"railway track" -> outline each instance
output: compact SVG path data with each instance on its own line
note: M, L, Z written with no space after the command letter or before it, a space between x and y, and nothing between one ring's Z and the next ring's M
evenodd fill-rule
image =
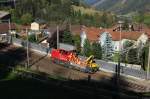
M107 89L104 88L104 87L100 87L93 83L94 84L94 88L93 85L91 86L86 81L83 81L79 83L80 82L68 81L70 82L63 80L64 81L59 81L56 79L55 79L51 81L51 79L47 79L47 77L45 76L40 76L39 78L39 75L37 75L27 72L20 72L19 74L21 78L22 76L23 80L25 78L31 78L39 81L44 83L51 84L55 86L58 86L63 88L68 89L74 92L85 94L89 96L90 96L94 97L92 99L95 97L96 99L96 97L100 97L104 99L112 99L113 96L118 97L122 99L138 99L138 96L132 95L128 95L120 91L121 90L115 91ZM102 85L104 86L106 84Z
M123 86L128 86L128 89L132 90L136 92L150 92L150 87L148 86L141 85L134 83L128 82L125 84L120 84Z
M87 79L88 75L87 73L83 73L79 71L63 67L64 66L54 64L49 60L51 59L47 57L43 57L43 56L33 52L30 57L30 61L35 63L31 66L32 71L33 70L37 70L37 69L42 72L46 72L45 73L58 75L71 79L75 80L86 79ZM143 84L137 84L137 82L124 81L126 82L124 83L120 82L120 87L124 87L130 89L128 90L132 90L136 92L145 92L150 91L150 88L147 87L150 87ZM109 73L101 72L101 71L91 75L91 79L95 80L93 81L100 80L105 80L103 81L110 79L108 80L112 79L113 75ZM0 48L0 52L3 53L3 51L7 51L12 50L15 48L16 48L16 46L10 45L8 47L7 43L5 46L4 44L2 49L2 47ZM112 82L110 81L109 81L110 83ZM1 47L2 45L0 44ZM44 58L41 58L42 57Z

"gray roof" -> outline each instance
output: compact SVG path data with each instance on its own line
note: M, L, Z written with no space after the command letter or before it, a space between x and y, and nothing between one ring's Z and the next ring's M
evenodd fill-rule
M1 11L0 12L0 18L4 18L3 17L10 14L9 12Z
M67 44L61 43L59 43L59 48L67 51L75 50L77 48L75 46Z

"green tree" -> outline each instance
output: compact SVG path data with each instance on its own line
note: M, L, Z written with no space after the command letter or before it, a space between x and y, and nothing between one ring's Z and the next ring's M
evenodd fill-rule
M102 46L102 51L103 53L102 54L104 59L109 60L111 60L112 59L113 51L112 38L110 34L106 32L107 33L105 33L101 36L106 39L104 39L104 44Z
M135 20L138 24L139 22L139 30L143 29L142 28L142 25L144 21L144 13L141 11L139 11L137 16L135 16Z
M133 42L128 40L126 40L123 44L123 49L126 49L132 46L133 44Z
M76 36L73 36L74 45L76 46L77 53L80 53L81 51L81 45L80 47L81 43L81 39L79 35L74 35Z
M64 31L62 38L62 42L65 43L73 45L73 37L71 33L72 32L66 31Z
M101 17L100 21L100 25L105 28L108 28L109 26L108 18L108 14L105 12L104 12Z
M27 13L23 15L22 14L21 20L22 24L30 24L33 20L33 18L31 14Z
M85 43L84 43L82 52L83 54L84 55L88 57L91 55L93 55L93 53L91 45L89 40L87 39L85 39Z
M149 49L148 42L142 50L142 52L143 50L141 59L142 63L141 61L142 64L141 65L144 70L146 70L148 65L148 59Z
M17 10L15 9L10 9L9 11L11 15L11 18L12 22L17 23L21 23L19 17L17 15Z
M132 41L126 40L123 44L123 50L124 50L126 51L122 51L121 54L121 62L127 63L127 52L130 47L133 46L134 43Z
M132 48L134 49L130 49L127 55L127 59L128 63L133 64L139 64L140 61L138 59L138 49L136 48Z
M93 54L95 57L95 58L100 59L102 58L102 51L101 44L97 42L95 42L92 44L92 48Z
M36 35L34 34L32 34L28 36L29 41L32 42L36 42L37 40L36 39Z
M137 20L139 23L143 23L144 21L144 14L141 10L139 13L138 11L138 16Z
M145 14L144 20L144 24L146 24L150 29L150 12L149 14Z

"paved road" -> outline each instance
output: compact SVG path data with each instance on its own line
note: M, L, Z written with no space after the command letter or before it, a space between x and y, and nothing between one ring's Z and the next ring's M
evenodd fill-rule
M146 72L143 70L139 70L128 67L122 66L120 68L120 73L123 75L135 77L135 78L146 79ZM107 72L111 72L115 73L116 69L116 64L109 63L105 61L99 60L95 60L97 64L101 65L100 66L100 70L107 71ZM81 56L80 57L80 58L85 59L85 57ZM149 78L150 80L150 77Z
M139 70L127 67L121 66L120 69L120 73L126 75L132 76L137 78L146 79L146 72L143 70ZM98 60L96 60L97 63L101 65L100 70L104 70L108 71L115 72L116 68L116 64L108 63L104 61ZM149 78L150 80L150 77Z

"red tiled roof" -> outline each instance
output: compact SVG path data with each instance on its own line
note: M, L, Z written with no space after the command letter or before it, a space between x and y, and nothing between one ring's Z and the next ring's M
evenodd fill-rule
M0 26L0 33L7 33L9 29L9 23L1 23ZM13 23L10 24L10 29L13 30L15 30L16 29L16 25Z
M120 39L120 31L113 31L113 28L107 29L102 29L93 27L89 27L77 26L79 27L75 26L76 27L72 26L72 31L74 35L76 35L74 34L80 35L80 34L84 29L85 33L86 31L87 37L90 41L97 41L99 37L103 32L107 32L111 34L113 42L114 41L119 41ZM137 40L142 34L143 33L148 33L146 34L150 35L150 29L142 29L145 31L122 31L121 33L121 37L122 39L126 39Z
M97 41L99 37L99 34L105 31L102 29L97 28L93 27L87 27L79 25L77 26L78 25L73 25L71 28L71 33L72 31L73 35L79 35L83 32L81 31L85 31L88 39L91 41Z
M111 29L107 29L106 32L109 32L111 34L113 42L114 41L119 41L120 40L120 36L121 34L121 39L125 39L136 40L141 36L143 32L135 31L121 31L123 32L118 31L114 31Z

